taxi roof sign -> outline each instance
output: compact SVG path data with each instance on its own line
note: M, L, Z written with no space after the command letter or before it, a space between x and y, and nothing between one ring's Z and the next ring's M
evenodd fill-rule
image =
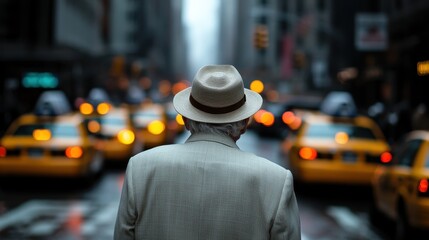
M54 90L50 91L46 91L41 94L37 102L36 101L35 112L36 115L47 116L55 116L60 115L71 112L71 107L64 92L57 90Z
M339 91L332 91L325 97L321 104L320 111L326 114L327 114L335 116L344 117L353 117L357 115L357 109L353 98L349 92Z

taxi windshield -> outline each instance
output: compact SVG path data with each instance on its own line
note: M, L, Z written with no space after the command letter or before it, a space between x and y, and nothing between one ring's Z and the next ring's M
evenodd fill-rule
M369 139L373 140L377 139L371 129L363 127L347 124L311 124L308 129L305 135L308 137L321 138L334 138L338 132L343 132L348 135L350 139Z
M115 117L109 116L105 116L99 119L99 120L102 125L106 125L121 126L125 126L126 124L126 122L124 118Z
M75 126L68 124L46 123L41 123L39 124L27 124L19 126L16 130L12 135L15 136L32 136L34 131L38 129L46 129L50 131L52 137L67 137L65 138L74 137L78 137L79 135L78 130Z
M159 120L161 117L159 111L153 110L144 110L146 111L142 111L134 113L132 117L134 124L136 124L136 126L142 126L146 125L150 122L155 120Z

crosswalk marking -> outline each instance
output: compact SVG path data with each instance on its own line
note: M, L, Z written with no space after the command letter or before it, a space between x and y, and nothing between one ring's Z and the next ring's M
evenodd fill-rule
M365 221L359 216L355 214L349 209L345 207L332 206L327 209L326 213L334 219L336 220L337 224L341 226L344 230L350 232L359 233L363 236L367 237L370 239L376 240L381 239L378 235L371 230L367 221Z
M9 230L17 231L25 237L37 237L50 236L61 231L66 232L72 232L77 235L87 237L104 235L105 239L113 238L113 228L116 216L118 203L114 202L102 205L88 201L61 201L39 200L33 200L27 202L20 206L10 211L0 215L0 231Z

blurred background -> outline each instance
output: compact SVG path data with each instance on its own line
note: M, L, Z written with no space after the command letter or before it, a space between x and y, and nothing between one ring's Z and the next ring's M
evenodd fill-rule
M111 237L111 230L126 162L131 154L157 145L184 141L186 134L170 103L174 94L190 85L195 72L205 64L232 64L241 72L246 87L261 93L264 98L264 110L282 115L286 105L297 96L320 103L328 93L335 91L348 92L352 98L356 114L366 116L375 122L392 153L408 133L415 130L429 130L428 98L429 80L429 29L428 25L429 1L415 0L196 0L0 0L0 136L5 137L0 146L0 158L18 157L17 149L24 149L17 140L12 140L14 122L26 113L41 117L35 110L42 93L52 91L63 93L71 111L84 118L85 125L95 119L91 111L85 113L84 102L107 102L111 109L117 108L126 109L131 124L127 127L135 133L131 136L141 145L123 151L120 156L108 153L100 145L107 145L105 136L101 137L96 127L87 129L96 149L102 151L107 162L116 157L125 164L103 168L102 173L90 186L75 185L74 181L61 182L60 187L34 181L32 172L21 168L32 168L31 164L19 167L0 164L0 173L5 176L0 185L0 239L104 239ZM329 198L313 189L309 191L298 189L298 199L302 206L303 239L390 239L397 233L388 227L380 230L370 223L369 208L372 202L372 188L353 188L351 198L337 195L343 190L329 185L327 191L335 197ZM290 163L281 155L284 138L294 129L285 127L269 132L271 124L263 124L256 118L247 138L239 140L240 146L288 167ZM154 116L154 109L146 116L143 111L149 105L161 106L161 131L169 131L162 138L154 137L161 133L139 133ZM54 209L67 212L62 215L45 216L41 213ZM21 218L30 212L34 214L32 224ZM54 170L40 170L35 175L50 175ZM90 234L105 228L105 237ZM103 97L94 97L93 90L101 90ZM105 120L98 119L105 114L99 112L96 117L99 125ZM46 159L55 154L43 152L45 157L36 156Z
M102 87L120 102L130 86L136 86L152 98L169 98L166 93L159 93L158 87L164 83L172 84L182 80L191 80L196 70L204 64L213 63L233 64L239 69L248 85L254 79L264 80L268 100L281 101L291 93L309 93L322 94L334 88L348 90L353 94L359 108L366 110L376 103L384 104L386 111L397 112L396 128L387 130L392 141L412 126L400 116L419 112L427 106L429 100L426 96L427 82L427 28L424 20L427 8L425 1L404 1L398 0L356 1L317 0L311 1L278 0L232 1L212 0L204 2L188 0L162 1L119 1L115 0L85 1L13 1L1 0L0 26L1 96L1 132L19 115L32 109L35 100L45 89L60 89L65 92L70 101L83 97L94 87Z

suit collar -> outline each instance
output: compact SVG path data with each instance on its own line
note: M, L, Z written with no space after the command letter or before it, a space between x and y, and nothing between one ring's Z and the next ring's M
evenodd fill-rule
M203 141L207 141L219 143L233 148L239 148L236 144L230 137L216 134L201 133L197 133L195 134L191 134L189 138L186 141L186 143L192 142Z

